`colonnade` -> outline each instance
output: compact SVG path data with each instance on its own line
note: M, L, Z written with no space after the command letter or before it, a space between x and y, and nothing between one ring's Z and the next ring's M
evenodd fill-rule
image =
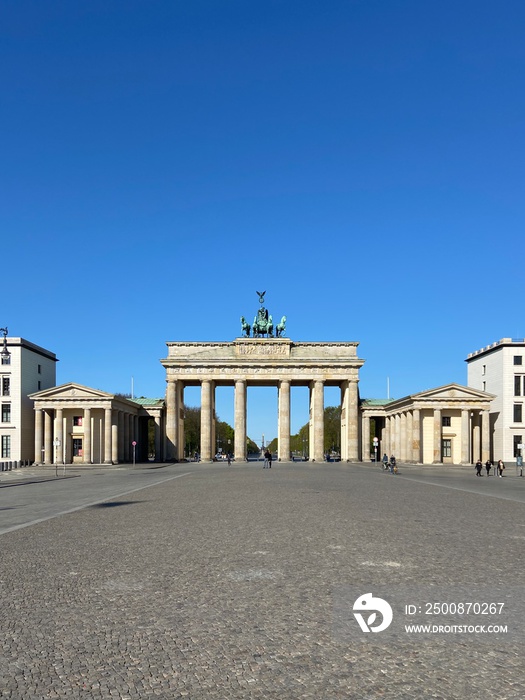
M402 462L423 463L440 463L444 462L443 445L444 439L459 440L458 449L453 449L461 464L470 464L480 459L484 462L490 458L490 428L489 409L476 410L466 407L461 409L446 407L421 408L416 407L391 413L375 414L368 412L363 412L361 424L363 452L362 457L363 461L368 461L368 452L371 441L371 420L375 419L381 426L378 434L380 458L382 453L393 454ZM448 430L443 427L443 415L452 413L460 415L459 430ZM429 423L432 418L431 429L423 429L423 418Z
M35 407L35 460L45 464L79 463L86 464L96 463L113 464L132 461L134 448L133 442L137 443L139 435L139 412L124 411L108 406L103 407L83 406L73 408L69 407L43 408ZM161 416L155 416L155 448L157 458L161 458ZM81 454L73 454L73 443L75 439L81 440ZM82 424L75 427L74 418Z
M184 406L183 402L184 388L187 384L195 384L194 379L187 383L183 378L168 377L166 395L166 459L182 459L184 455ZM353 380L340 381L342 403L341 434L341 458L352 462L358 459L358 400L357 381ZM324 390L325 382L322 378L308 381L309 392L309 430L310 460L320 462L324 461ZM215 452L215 396L216 382L210 379L202 379L200 383L201 413L200 455L203 461L211 461ZM288 378L282 378L263 384L276 386L278 393L278 458L283 461L290 460L290 421L291 385L305 385L304 381L299 383ZM247 388L258 384L243 378L233 378L234 394L234 458L239 461L246 460L247 440Z

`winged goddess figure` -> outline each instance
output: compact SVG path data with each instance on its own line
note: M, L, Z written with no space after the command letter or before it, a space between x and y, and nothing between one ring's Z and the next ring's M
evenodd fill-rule
M259 297L259 302L260 304L264 304L264 297L266 293L266 291L262 292L256 291L256 292Z

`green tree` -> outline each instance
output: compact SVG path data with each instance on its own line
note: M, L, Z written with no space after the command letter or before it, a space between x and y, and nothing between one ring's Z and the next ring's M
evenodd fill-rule
M186 454L190 455L200 451L200 435L201 413L200 408L184 406L184 411L185 421L184 425L185 439L185 446Z
M340 452L341 420L341 409L339 405L335 407L326 407L324 411L324 448L325 452L331 452L332 450L336 452Z

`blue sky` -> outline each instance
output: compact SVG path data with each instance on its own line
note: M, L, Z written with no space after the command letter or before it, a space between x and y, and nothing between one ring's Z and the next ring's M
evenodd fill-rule
M0 7L1 152L0 211L3 297L0 325L58 354L57 383L75 381L108 391L129 391L132 377L136 395L164 396L165 378L159 359L166 355L166 340L231 340L240 334L239 315L254 316L259 305L255 290L267 290L266 305L275 319L286 313L290 339L359 341L362 397L380 397L399 397L453 381L466 383L466 354L502 337L525 337L523 306L525 3L518 1L325 0L57 1L2 0ZM263 390L249 393L248 434L276 434L276 393ZM307 421L305 392L292 393L292 430ZM218 412L222 420L233 420L230 391L218 394Z

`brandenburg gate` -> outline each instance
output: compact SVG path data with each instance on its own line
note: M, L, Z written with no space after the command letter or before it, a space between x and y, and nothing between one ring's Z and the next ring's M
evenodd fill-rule
M200 452L202 461L211 461L214 454L215 436L215 390L217 386L234 386L234 456L236 460L245 460L247 448L247 386L275 386L278 391L278 458L283 461L290 460L290 395L292 386L309 386L309 427L310 461L324 461L324 386L339 386L341 391L341 459L347 461L359 461L358 372L364 361L357 356L357 342L295 342L283 337L286 318L282 317L274 338L272 318L262 305L253 323L253 337L249 336L251 328L241 316L242 327L245 335L230 342L167 342L168 356L160 361L166 370L166 459L180 459L184 458L184 415L183 394L185 386L201 386L201 439ZM265 295L258 292L262 304Z

